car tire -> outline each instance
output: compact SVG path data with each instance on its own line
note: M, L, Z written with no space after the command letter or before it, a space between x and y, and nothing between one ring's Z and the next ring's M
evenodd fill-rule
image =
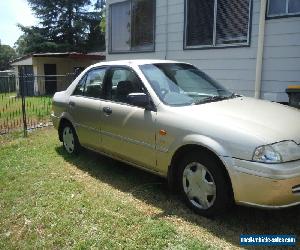
M179 163L179 168L178 181L180 192L185 203L194 211L200 215L207 217L218 215L224 213L233 203L231 187L226 171L219 161L214 157L213 157L208 154L203 154L201 152L195 152L185 155Z
M68 154L73 155L78 155L81 147L74 127L68 122L64 124L61 131L62 131L62 140L64 148Z

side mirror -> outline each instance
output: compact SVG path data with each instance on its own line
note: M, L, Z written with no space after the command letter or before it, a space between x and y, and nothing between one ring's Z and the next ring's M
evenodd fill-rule
M143 93L130 93L127 97L129 103L136 106L144 108L147 110L151 110L152 108L151 102L149 96L147 94Z

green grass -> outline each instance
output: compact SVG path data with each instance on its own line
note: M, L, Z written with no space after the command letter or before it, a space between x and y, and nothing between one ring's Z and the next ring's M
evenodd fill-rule
M22 127L22 101L20 97L16 97L16 93L9 93L3 94L3 92L0 96L0 130L4 130L7 128L12 129ZM28 127L34 126L40 123L48 122L49 120L51 108L51 97L45 96L38 97L26 97L25 100L26 112Z
M240 233L273 234L296 234L298 239L300 235L299 223L300 219L299 207L277 211L269 211L250 208L235 207L227 214L213 219L209 219L198 216L184 206L177 195L169 193L164 180L160 178L86 150L76 157L71 157L66 154L57 138L57 132L51 128L30 133L28 138L23 138L14 133L0 137L0 249L22 249L43 248L58 249L62 248L83 249L97 248L104 249L191 249L224 248L230 249L239 248L239 237Z

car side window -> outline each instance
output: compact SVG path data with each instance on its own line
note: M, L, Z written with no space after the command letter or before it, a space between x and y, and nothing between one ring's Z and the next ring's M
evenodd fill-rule
M136 74L136 73L129 69L125 68L115 68L117 69L112 69L111 74L110 83L110 87L108 91L108 99L109 99L116 102L126 103L130 104L127 97L130 93L146 93L146 91L141 81Z
M84 91L84 96L97 98L101 98L103 94L103 83L105 75L106 69L104 68L98 68L100 69L95 69L89 72L87 76Z
M86 78L86 75L82 77L78 83L72 95L79 95L83 96L84 94L84 90Z

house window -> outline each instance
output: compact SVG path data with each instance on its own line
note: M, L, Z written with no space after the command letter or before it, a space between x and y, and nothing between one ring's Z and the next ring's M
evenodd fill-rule
M287 16L291 15L300 14L300 1L298 0L269 0L268 5L268 17L276 17Z
M185 26L185 48L219 47L232 46L249 45L251 0L186 0Z
M131 0L110 5L110 52L129 52L152 51L154 50L154 31L155 9L155 0Z

